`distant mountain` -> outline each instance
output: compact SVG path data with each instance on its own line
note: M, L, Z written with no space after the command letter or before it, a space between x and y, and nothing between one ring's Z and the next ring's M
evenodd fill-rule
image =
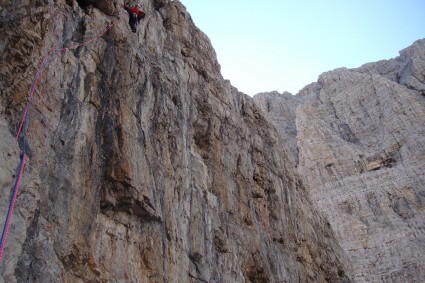
M253 98L268 116L286 142L301 178L308 191L312 201L329 221L338 241L352 260L356 282L420 282L425 276L425 66L425 40L421 39L400 52L400 56L394 59L367 64L357 69L339 69L322 74L317 82L306 87L296 96L274 93L259 94Z

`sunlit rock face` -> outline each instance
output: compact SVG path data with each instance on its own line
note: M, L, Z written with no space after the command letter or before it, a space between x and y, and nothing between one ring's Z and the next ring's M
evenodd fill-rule
M139 23L137 34L131 32L122 1L29 1L3 1L0 12L1 55L0 80L0 161L1 219L3 223L20 156L19 142L14 139L31 84L37 79L29 113L26 151L27 161L0 271L1 282L349 282L352 278L351 265L335 238L329 222L315 209L295 168L293 147L289 147L251 98L239 92L222 78L215 53L208 38L195 27L184 6L177 1L146 1L142 3L146 18Z
M280 95L276 93L261 94L254 98L276 127L280 135L288 140L298 172L309 193L312 201L326 216L340 244L351 259L357 282L421 282L425 276L425 80L425 40L419 40L409 47L401 51L398 58L368 64L356 69L339 69L322 74L317 82L306 87L296 96Z

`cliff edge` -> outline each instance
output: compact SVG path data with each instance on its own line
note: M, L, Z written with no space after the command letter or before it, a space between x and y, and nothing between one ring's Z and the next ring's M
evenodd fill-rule
M24 1L3 1L0 12L1 56L0 80L1 220L4 221L21 154L25 152L26 162L0 270L0 281L5 282L349 282L352 277L351 265L337 241L329 223L313 206L278 133L251 98L239 92L221 77L219 65L209 39L195 27L184 6L177 1L149 0L142 3L147 17L139 23L137 34L132 33L121 1L28 0ZM25 145L14 140L25 108L29 111L19 142L25 137Z

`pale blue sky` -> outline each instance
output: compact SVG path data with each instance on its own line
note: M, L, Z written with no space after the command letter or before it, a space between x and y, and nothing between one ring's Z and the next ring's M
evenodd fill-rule
M216 51L224 78L230 80L233 86L246 94L253 95L260 92L276 90L280 92L287 91L295 94L304 86L316 80L321 73L340 67L354 68L366 63L396 57L401 49L406 48L418 39L425 38L425 0L265 0L261 1L223 0L208 1L196 0L181 0L191 15L195 23L210 39Z

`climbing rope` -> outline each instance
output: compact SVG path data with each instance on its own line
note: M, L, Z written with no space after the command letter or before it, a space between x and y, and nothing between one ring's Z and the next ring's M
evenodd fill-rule
M2 234L0 241L0 263L2 260L4 251L9 230L11 220L14 209L19 188L23 174L25 165L26 157L25 151L26 145L26 137L25 139L27 128L27 119L25 119L24 128L24 132L22 142L22 154L17 176L10 200L9 206ZM26 110L28 111L30 105L28 102Z
M43 58L36 72L30 89L27 98L27 103L22 116L15 139L18 140L22 132L22 137L21 148L22 152L21 156L21 160L10 200L9 206L4 225L0 242L0 263L2 260L7 238L9 231L10 224L15 206L17 196L19 188L23 175L26 159L27 126L30 108L30 104L35 91L37 87L37 83L43 71L46 70L55 57L62 52L84 46L96 40L102 36L107 32L121 20L120 18L112 22L105 30L94 37L86 41L66 47L60 48L51 47Z
M21 120L16 137L16 141L19 138L22 127L27 116L28 106L34 94L37 84L39 78L43 70L47 68L50 63L46 64L48 61L49 56L52 56L52 60L50 62L60 53L69 50L75 49L79 47L87 45L92 42L96 40L102 36L114 26L117 22L122 19L117 19L106 29L101 33L87 41L83 42L70 46L61 48L57 48L53 47L49 50L42 60L40 66L37 71L34 77L33 83L30 89L28 96L28 101Z

